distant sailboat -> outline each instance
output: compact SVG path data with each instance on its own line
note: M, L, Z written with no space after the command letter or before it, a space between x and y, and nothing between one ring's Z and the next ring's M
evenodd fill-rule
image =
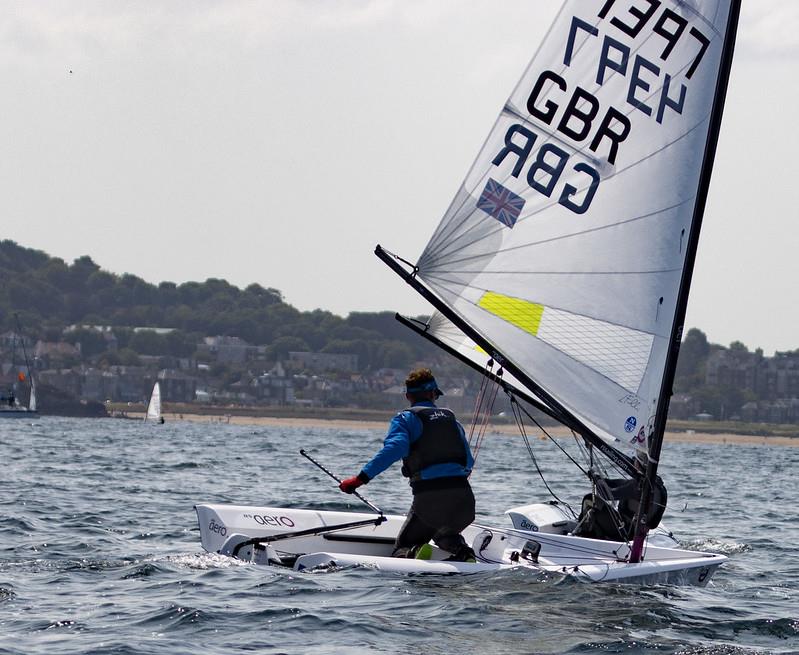
M19 334L19 317L15 314L17 326L17 331L14 335L12 343L12 372L16 372L16 380L6 392L0 392L0 418L38 418L35 382L33 374L29 365L24 340ZM15 358L17 337L19 339L23 352L26 372L16 371ZM29 385L29 397L27 407L21 403L17 393L18 389L17 383Z
M144 419L145 422L150 421L160 423L164 423L165 421L162 415L160 383L157 380L154 384Z

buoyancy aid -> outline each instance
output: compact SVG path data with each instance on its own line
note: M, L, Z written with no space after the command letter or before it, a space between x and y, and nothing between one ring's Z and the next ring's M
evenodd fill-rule
M467 465L467 451L454 414L450 409L422 406L408 408L422 422L422 435L410 445L409 455L403 459L402 474L413 481L420 479L421 473L424 469L435 464L452 463Z

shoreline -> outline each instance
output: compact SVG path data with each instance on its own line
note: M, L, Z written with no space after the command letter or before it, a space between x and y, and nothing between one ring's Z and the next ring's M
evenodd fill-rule
M372 418L333 418L329 419L314 417L281 417L204 414L168 411L163 413L166 421L185 421L203 423L302 428L320 428L350 430L370 430L385 431L393 412L387 412L385 421ZM666 431L665 441L675 443L695 443L729 445L759 445L789 447L799 447L799 427L796 436L736 434L725 432L707 432L691 429L676 431ZM488 434L511 436L518 435L518 428L513 424L488 426ZM571 436L571 431L560 426L552 427L546 426L547 431L554 437L566 438ZM129 417L143 418L143 412L130 412ZM529 438L539 438L540 434L531 430Z

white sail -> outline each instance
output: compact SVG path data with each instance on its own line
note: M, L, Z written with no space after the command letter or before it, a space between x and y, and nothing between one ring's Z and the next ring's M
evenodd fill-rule
M158 381L156 381L153 388L145 417L145 421L148 419L157 420L161 418L161 398L160 385Z
M30 377L30 393L28 409L32 412L37 411L37 407L36 390L34 379L32 375L28 377Z
M602 435L644 447L660 394L668 345L695 207L730 5L727 0L567 0L541 47L511 95L456 196L417 263L419 279L457 315L581 421Z

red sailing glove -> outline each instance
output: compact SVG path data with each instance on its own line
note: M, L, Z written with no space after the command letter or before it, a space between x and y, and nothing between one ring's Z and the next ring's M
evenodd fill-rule
M359 487L368 482L369 478L362 472L357 475L343 480L339 486L340 490L346 493L351 494Z

